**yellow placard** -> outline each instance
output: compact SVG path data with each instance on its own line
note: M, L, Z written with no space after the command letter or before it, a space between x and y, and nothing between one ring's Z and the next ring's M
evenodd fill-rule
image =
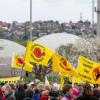
M18 82L16 81L20 80L20 76L16 76L18 77L14 77L4 78L0 78L0 82L7 82L5 81L10 82Z
M100 63L97 63L82 56L80 56L78 61L78 65L77 72L79 76L79 78L77 78L77 81L85 82L89 82L95 84L100 84Z

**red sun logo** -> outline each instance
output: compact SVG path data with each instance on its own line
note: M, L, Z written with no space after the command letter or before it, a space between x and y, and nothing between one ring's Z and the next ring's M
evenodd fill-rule
M65 66L67 66L67 61L65 59L61 59L62 64Z
M93 77L96 82L100 77L100 66L98 67L96 67L93 71Z
M23 63L24 65L24 61L23 58L17 58L17 62L22 65Z
M68 67L68 63L66 59L65 58L61 58L60 62L61 60L60 65L60 67L67 71L71 71L71 68Z
M33 52L36 57L39 58L40 58L45 55L45 52L41 52L43 51L38 47L37 47L35 48L34 48Z

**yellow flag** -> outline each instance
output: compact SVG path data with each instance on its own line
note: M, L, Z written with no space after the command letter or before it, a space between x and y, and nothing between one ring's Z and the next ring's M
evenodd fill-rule
M48 66L48 62L51 58L51 56L52 56L54 52L48 48L34 42L30 41L28 41L26 51L25 57L25 61L31 62L39 64L46 66Z
M79 78L81 79L78 79L79 81L88 82L95 84L100 84L100 63L97 63L82 56L80 56L78 62L78 66L77 70L78 74L80 77Z
M75 75L75 72L72 66L68 60L62 56L55 53L52 57L52 71L55 72L63 72L65 74L70 76Z
M29 63L25 61L24 62L24 58L14 53L12 61L12 66L13 68L17 68L22 69L23 66L23 70L30 72L32 72L33 68L33 66Z
M33 68L32 64L28 63L30 62L25 61L25 64L23 69L28 72L32 72L33 70Z

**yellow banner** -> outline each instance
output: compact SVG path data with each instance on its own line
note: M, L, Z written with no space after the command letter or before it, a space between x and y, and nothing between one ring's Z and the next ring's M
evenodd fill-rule
M76 79L78 80L77 81L85 82L89 82L95 84L100 84L100 63L97 63L82 56L80 56L78 61L78 65L77 72L80 77Z
M16 76L18 77L14 77L4 78L0 78L0 82L7 82L5 81L10 82L15 82L19 80L20 80L20 76Z
M12 66L13 68L17 68L22 69L23 66L23 70L30 72L32 72L33 68L33 66L29 63L24 61L24 60L25 59L20 56L14 53L12 60Z
M25 61L31 62L39 64L46 66L48 66L48 62L51 58L51 56L52 56L54 52L48 48L34 42L30 41L28 41L26 51L25 57Z
M60 55L56 54L55 53L52 57L52 71L55 72L62 72L66 75L71 76L75 75L76 77L76 73L71 64L67 59Z
M83 80L82 77L78 76L80 77L73 77L73 82L76 83L85 82L87 82Z

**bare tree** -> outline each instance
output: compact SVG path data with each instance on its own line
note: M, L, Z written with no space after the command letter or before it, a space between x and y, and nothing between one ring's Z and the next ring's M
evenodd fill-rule
M38 64L34 64L33 71L32 73L34 74L36 79L38 79L42 81L44 81L46 75L52 72L50 71L52 70L51 67L51 62L49 62L48 67L43 66Z
M69 44L60 46L57 50L59 54L60 54L64 56L70 60L70 61L73 65L73 66L77 67L78 57L81 55L90 59L94 61L99 62L100 60L100 39L98 38L90 37L92 38L88 37L90 38L86 37L88 38L81 38L73 44Z

